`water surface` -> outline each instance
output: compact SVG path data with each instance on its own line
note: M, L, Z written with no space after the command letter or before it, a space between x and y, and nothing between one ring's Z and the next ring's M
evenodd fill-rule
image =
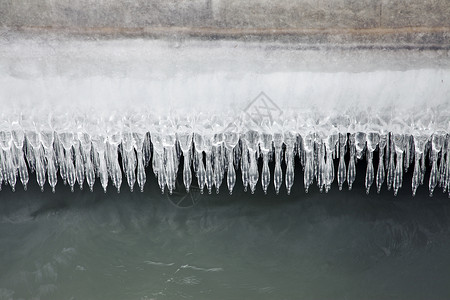
M415 199L410 196L410 172L398 197L393 197L391 192L365 194L363 186L364 167L360 166L354 190L339 192L336 185L329 194L320 194L316 187L306 194L299 183L291 196L263 195L259 187L256 194L244 193L239 185L231 198L224 188L219 195L203 195L195 208L177 209L158 190L155 180L148 174L150 182L144 193L123 191L118 195L112 187L105 195L98 185L92 194L86 190L71 193L68 187L59 184L55 195L48 189L42 194L34 182L27 192L19 191L13 193L4 185L0 200L0 299L308 299L442 299L450 297L450 200L438 189L434 198L429 198L425 187L420 188ZM304 179L298 173L296 180Z

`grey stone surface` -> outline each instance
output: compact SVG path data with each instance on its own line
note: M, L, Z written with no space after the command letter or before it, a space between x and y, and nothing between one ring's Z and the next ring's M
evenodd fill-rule
M316 29L329 28L390 28L410 26L450 27L450 0L276 0L123 0L0 0L0 25L12 27L31 27L35 26L54 27L99 27L128 28L168 26L189 27L244 28L312 28Z
M421 26L431 27L450 26L450 0L445 0L382 0L382 12L381 27L396 27Z
M211 12L208 0L191 0L187 1L171 0L127 0L123 1L117 0L102 1L94 0L41 0L37 1L31 0L0 0L0 10L4 11L1 22L8 26L45 26L68 27L134 27L157 26L202 26L211 25Z
M95 38L137 37L154 38L175 38L226 39L252 41L264 40L280 42L315 48L325 45L339 45L381 49L404 48L446 50L450 49L450 0L204 0L0 0L0 34L5 35L9 31L30 32L31 34L42 33L91 36Z
M228 27L277 28L373 28L378 27L380 20L380 0L362 0L358 1L340 0L328 1L306 0L284 0L272 1L250 0L245 1L237 0L217 0L212 3L218 7L218 13L215 14L215 19L221 24Z

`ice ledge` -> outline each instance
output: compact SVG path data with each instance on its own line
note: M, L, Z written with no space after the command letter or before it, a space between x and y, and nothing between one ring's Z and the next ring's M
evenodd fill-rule
M283 183L289 192L294 182L295 158L299 158L304 171L303 184L307 190L314 183L327 192L335 180L341 188L346 180L350 188L354 180L356 161L365 157L367 161L366 190L375 184L378 190L384 182L397 193L405 170L414 165L413 193L423 182L427 161L431 162L430 193L438 186L448 192L449 174L449 116L450 74L448 50L426 51L343 50L319 51L264 43L186 41L56 39L12 38L2 37L0 51L0 103L2 107L0 130L0 165L2 182L14 188L19 178L26 187L29 172L36 172L38 184L43 188L47 181L54 190L59 177L73 188L77 182L82 188L85 182L92 189L96 180L105 188L112 183L119 191L124 174L131 189L137 184L143 190L146 180L145 166L151 164L161 189L172 191L175 187L178 170L183 174L184 185L188 190L195 181L199 189L218 190L223 181L232 192L239 169L245 186L254 191L259 181L264 191L272 181L277 192ZM268 105L271 113L253 115ZM265 93L264 105L257 99L261 92ZM339 159L337 170L332 162Z

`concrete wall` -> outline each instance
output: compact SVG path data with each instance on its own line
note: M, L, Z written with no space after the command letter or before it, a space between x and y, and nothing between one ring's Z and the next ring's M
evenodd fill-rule
M369 28L428 27L450 27L450 0L149 0L0 0L0 25L11 27L32 27L36 26L67 27L81 27L85 28L96 27L131 28L168 26L187 27L247 28L261 29L266 28L308 28L313 29L336 28L354 29Z

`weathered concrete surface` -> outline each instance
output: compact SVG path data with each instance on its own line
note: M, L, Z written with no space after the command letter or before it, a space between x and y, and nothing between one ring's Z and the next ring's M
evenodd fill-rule
M385 28L406 27L450 27L450 0L276 0L150 0L38 0L0 0L0 25L18 27L48 26L57 27L118 27L125 28L163 26L196 27L251 28Z
M8 26L44 26L67 27L128 27L163 26L205 26L211 19L211 14L206 0L191 0L187 1L169 0L154 0L150 1L140 0L131 1L111 0L106 1L90 0L41 0L37 1L31 0L0 0L0 9L3 13L1 24Z
M284 0L272 1L250 0L243 1L239 0L217 0L212 3L215 8L214 18L218 23L228 27L261 28L374 28L379 27L380 21L380 0L362 0L356 1L340 0L328 1L306 0Z
M96 38L139 37L164 38L197 37L206 39L265 40L309 45L311 47L330 44L345 45L355 44L362 47L395 48L405 48L450 49L450 0L258 0L81 0L0 0L0 34L7 32L16 31L34 34L43 33L92 36Z
M431 27L450 26L450 0L445 0L382 0L381 22L380 27L389 27L393 28L398 27L421 26Z

